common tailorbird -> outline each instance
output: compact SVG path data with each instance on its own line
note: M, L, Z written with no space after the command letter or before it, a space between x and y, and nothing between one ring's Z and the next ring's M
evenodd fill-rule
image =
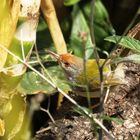
M76 56L69 53L64 54L60 54L60 55L50 51L48 51L58 62L61 67L65 73L68 80L71 84L73 88L75 93L81 96L86 96L86 94L84 86L87 85L88 85L88 89L91 95L91 97L99 97L100 95L99 88L100 90L100 75L99 71L98 66L95 59L88 59L84 65L84 60L81 58ZM126 84L124 69L123 64L119 64L115 70L113 71L112 72L110 64L106 64L103 69L103 76L104 88L111 87L113 87L120 84ZM100 59L99 62L100 66L106 60L104 59Z

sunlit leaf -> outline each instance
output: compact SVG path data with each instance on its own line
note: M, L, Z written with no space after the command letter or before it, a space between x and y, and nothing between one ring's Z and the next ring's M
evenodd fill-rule
M12 3L13 9L10 4L11 2L4 0L1 1L0 10L0 20L1 18L0 25L0 45L1 45L8 48L11 42L15 31L18 18L18 16L20 5L20 1L13 1L13 5ZM7 52L5 51L1 48L0 49L0 67L1 69L4 65L6 61L7 56Z
M136 52L140 53L140 41L133 38L126 36L121 37L123 36L111 36L106 38L105 39L105 40L110 42L117 43L123 47L130 49Z
M24 99L21 95L21 94L17 92L18 93L14 96L13 97L10 102L12 106L12 109L9 114L8 114L4 117L6 129L5 133L4 138L10 140L10 139L14 139L15 140L14 138L19 131L20 131L23 124L24 117L27 115L25 115L26 109L26 103ZM28 123L27 121L26 123Z
M56 89L55 89L47 83L48 82L44 80L38 75L34 72L27 72L23 77L18 88L19 91L24 93L27 94L34 94L39 93L54 94L56 91ZM48 70L48 71L50 75L53 79L53 80L57 86L67 92L68 90L69 92L70 88L68 84L66 82L65 76L61 69L58 68L60 67L51 67L46 69Z

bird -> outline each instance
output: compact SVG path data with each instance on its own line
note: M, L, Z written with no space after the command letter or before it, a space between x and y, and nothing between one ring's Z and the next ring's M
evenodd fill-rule
M51 51L48 51L48 52L51 56L57 60L60 66L63 70L72 88L77 95L84 96L84 97L86 96L85 89L88 85L88 89L91 97L100 97L99 91L100 89L100 74L98 66L96 62L96 59L89 59L85 61L81 58L70 53L62 54L57 54ZM117 85L124 84L126 84L124 68L123 64L119 64L115 70L113 71L112 72L110 64L106 64L103 69L103 76L104 88L107 89L107 87L113 87ZM104 63L105 59L99 59L99 63L100 65Z

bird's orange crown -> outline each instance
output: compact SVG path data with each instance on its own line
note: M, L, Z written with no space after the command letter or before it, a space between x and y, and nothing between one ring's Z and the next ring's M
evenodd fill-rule
M61 54L59 60L60 58L60 62L61 61L72 63L75 61L75 56L70 54Z
M58 61L62 63L66 64L67 67L70 66L74 68L75 66L79 71L79 69L83 69L83 59L74 55L68 53L66 54L61 54Z

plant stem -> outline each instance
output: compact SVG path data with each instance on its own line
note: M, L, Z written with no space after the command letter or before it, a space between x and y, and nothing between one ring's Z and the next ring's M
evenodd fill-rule
M54 81L52 77L51 76L48 71L42 63L40 59L40 58L37 47L36 42L35 45L35 49L36 55L38 62L42 68L43 70L54 84Z
M40 110L41 110L47 113L53 123L55 123L55 121L51 114L50 115L49 109L45 109L41 107L40 106Z
M91 4L91 8L90 19L90 31L91 39L93 47L93 49L97 63L98 66L100 66L99 63L99 57L98 52L96 46L94 34L94 27L93 29L94 25L94 10L95 0L92 0Z
M43 79L46 81L59 92L67 98L67 99L81 110L85 112L84 113L90 117L91 119L92 117L94 122L95 120L95 123L99 125L112 139L114 138L107 130L103 125L102 122L101 122L94 117L93 116L92 114L88 114L90 113L81 106L74 100L70 97L62 90L56 86L53 82L48 79L38 71L26 62L24 61L20 58L11 52L6 48L2 45L0 43L0 47L5 51L14 57L22 63L24 64L33 71L37 74ZM49 105L48 103L48 107L49 109Z
M44 17L48 25L48 27L50 31L52 38L54 42L54 44L58 54L62 54L67 53L67 50L66 43L65 43L63 35L59 25L55 10L53 3L53 1L51 0L42 0L41 3L41 8L44 15Z
M97 120L94 116L93 119L95 122L97 124L103 129L110 139L111 140L115 140L114 136L108 132L108 131L102 123L102 121L101 123L98 119Z
M94 25L94 12L95 0L92 0L91 5L90 21L90 29L91 39L93 46L95 57L99 72L100 76L99 74L100 78L100 106L99 111L101 116L103 113L103 99L104 101L103 94L104 85L103 80L103 68L104 67L100 66L99 60L100 60L96 46L95 42L94 31L94 27L93 29ZM102 129L100 129L99 132L99 140L102 140Z
M54 83L48 79L42 74L30 65L26 62L24 61L20 58L14 54L2 45L0 43L0 47L14 57L19 61L25 65L30 69L36 73L37 74L49 84L59 92L63 95L70 101L75 105L80 108L82 109L82 107L74 100L61 89L56 86L55 83Z
M119 42L122 40L123 36L127 35L125 34L129 35L129 32L128 32L132 26L135 22L137 18L139 15L138 13L139 9L138 9L134 17L131 21L130 23L125 30L119 40L116 41L116 44L114 48L111 52L109 56L104 62L102 66L103 66L107 63L112 59L116 57L117 56L121 55L121 54L124 50L124 48L120 47L118 47Z
M87 77L87 73L86 62L87 64L86 55L86 44L87 38L85 34L85 37L82 38L82 42L84 50L84 54L83 59L84 57L84 64L83 62L84 68L84 74L86 86L86 91L87 97L88 105L92 112L91 101L89 89L89 85Z

